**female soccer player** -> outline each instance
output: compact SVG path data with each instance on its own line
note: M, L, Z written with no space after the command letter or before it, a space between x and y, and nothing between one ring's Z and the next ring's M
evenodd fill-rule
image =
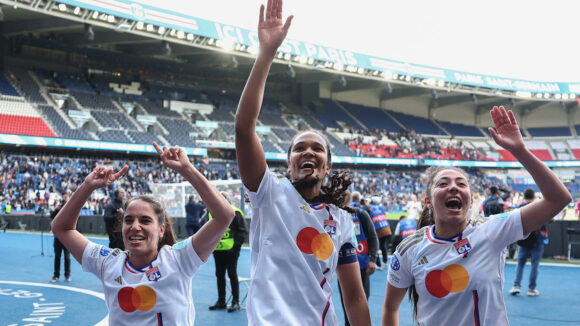
M118 179L128 170L127 165L115 174L111 167L97 166L87 177L52 222L52 231L69 250L85 271L93 272L102 282L109 314L109 325L193 325L195 316L192 294L191 279L199 267L206 261L217 245L234 216L234 211L225 199L203 176L189 161L184 150L178 147L160 149L157 144L153 143L161 158L164 165L179 173L192 184L202 198L214 218L192 237L180 242L176 243L171 221L166 211L158 201L149 196L139 196L128 200L125 205L122 221L122 234L126 251L114 250L91 242L75 229L81 209L94 190L108 186Z
M261 5L258 29L260 50L240 100L235 121L237 159L242 181L248 190L253 211L250 232L252 281L250 286L247 312L249 325L338 325L337 319L331 299L332 292L331 285L335 270L341 284L348 316L352 325L370 325L370 316L360 277L360 271L353 242L353 228L350 214L338 207L344 204L340 195L350 184L345 175L334 173L332 186L323 187L323 180L330 174L331 158L329 144L323 135L315 131L302 132L295 136L288 151L288 177L276 176L268 170L263 149L255 129L262 102L267 76L277 50L285 38L291 23L292 15L282 22L282 0L269 0L266 8Z
M408 288L413 300L417 322L421 325L509 325L502 293L503 289L503 269L505 258L502 252L507 245L525 237L528 233L539 228L571 201L570 194L552 171L526 148L513 112L507 112L502 106L493 108L490 113L496 130L489 128L490 133L497 144L510 151L529 172L545 197L520 209L486 218L472 219L470 210L472 198L466 173L459 169L434 167L428 169L424 209L419 222L419 227L427 225L400 243L392 257L389 269L388 282L382 317L383 325L399 325L398 308Z

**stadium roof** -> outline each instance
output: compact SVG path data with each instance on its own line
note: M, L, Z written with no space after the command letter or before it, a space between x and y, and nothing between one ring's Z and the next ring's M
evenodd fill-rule
M114 23L108 21L109 17L96 14L95 10L77 8L59 9L60 3L49 0L24 0L18 1L0 0L2 12L2 33L4 37L27 36L55 39L75 47L95 48L108 51L128 53L165 60L169 60L218 69L233 68L243 72L249 71L253 61L253 55L247 51L226 50L213 44L214 40L195 35L182 39L170 35L174 31L157 29L155 34L136 27L138 22L122 18L113 19ZM401 112L408 108L415 108L407 113L434 118L442 108L455 108L470 112L471 117L458 122L487 126L487 121L481 122L481 116L486 113L492 105L502 105L514 109L517 114L525 116L541 108L557 111L567 115L578 110L578 104L575 98L557 94L523 94L495 89L482 88L459 84L441 83L427 79L395 74L387 79L373 74L359 74L355 71L337 71L323 66L305 64L287 58L280 53L272 73L288 76L288 83L319 83L329 97L345 101L355 101L364 97L366 102L361 104L383 107L398 107Z

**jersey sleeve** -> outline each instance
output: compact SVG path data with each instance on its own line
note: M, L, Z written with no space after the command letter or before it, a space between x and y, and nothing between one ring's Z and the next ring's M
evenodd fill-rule
M489 239L491 244L499 250L503 250L508 245L516 241L524 238L522 221L521 220L521 209L517 209L512 211L490 216L488 221L481 226Z
M246 188L247 193L251 204L253 208L258 208L269 204L273 202L273 199L276 194L274 190L276 186L280 183L280 179L272 172L267 168L266 169L264 175L257 191L253 192Z
M109 258L114 251L117 255L121 253L121 251L117 249L111 249L103 245L97 244L93 242L89 242L85 248L82 258L82 267L83 271L92 273L102 280L104 268Z
M391 259L388 270L388 274L387 279L388 283L395 287L400 288L407 288L414 284L414 277L411 270L412 256L410 250L401 255L398 248L391 257Z
M355 262L359 262L358 261L356 253L356 248L357 244L356 237L354 231L354 226L351 218L349 213L341 209L340 210L340 221L342 229L341 232L340 246L338 264L346 264Z
M164 247L162 250L168 249L170 253L173 257L184 274L190 277L192 277L203 264L204 263L198 255L194 249L192 245L192 237L190 237L175 244L171 247Z

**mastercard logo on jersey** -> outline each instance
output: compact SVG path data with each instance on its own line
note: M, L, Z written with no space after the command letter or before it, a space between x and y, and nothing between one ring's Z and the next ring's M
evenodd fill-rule
M429 293L435 297L442 298L446 296L450 293L457 293L466 289L470 279L469 274L465 268L456 264L447 266L444 270L433 270L426 275L425 285Z
M142 285L135 288L131 287L123 287L118 293L118 300L120 308L124 311L129 313L133 312L137 310L142 311L146 311L150 310L155 306L156 302L156 294L154 290L148 286Z
M329 234L324 232L320 233L317 229L310 227L306 227L301 230L298 234L296 241L298 247L303 253L308 254L312 254L320 260L324 260L328 259L331 255L334 247L332 240Z

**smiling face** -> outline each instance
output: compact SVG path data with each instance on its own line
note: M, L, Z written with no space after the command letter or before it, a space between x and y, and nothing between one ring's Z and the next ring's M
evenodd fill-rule
M122 233L125 247L130 253L130 259L132 264L137 267L141 267L147 264L157 256L158 250L158 244L164 233L165 229L165 225L159 223L159 218L151 204L142 200L134 200L127 205L123 219Z
M292 182L300 181L300 183L305 183L313 187L318 184L318 188L325 176L328 175L331 167L329 160L329 149L326 140L320 135L314 132L305 132L297 136L294 140L289 151L288 162L288 170Z
M463 231L467 223L468 212L471 206L472 200L468 181L465 175L459 171L452 169L444 169L435 175L429 189L429 193L424 203L432 210L437 230L445 233L450 237ZM449 230L449 232L444 231Z

